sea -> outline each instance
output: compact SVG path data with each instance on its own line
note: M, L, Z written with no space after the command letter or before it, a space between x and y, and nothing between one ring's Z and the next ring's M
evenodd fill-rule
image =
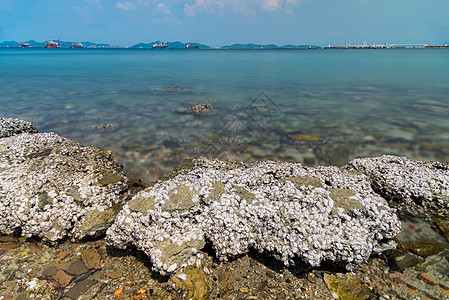
M449 161L449 49L324 49L302 50L221 50L129 49L39 49L1 48L0 53L0 115L31 121L42 132L55 132L85 145L112 150L117 161L123 163L125 172L130 176L148 181L154 181L162 178L183 159L203 156L249 162L257 160L278 160L301 163L307 165L343 165L352 158L375 156L384 154L405 155L413 159ZM210 112L197 114L190 112L189 108L197 104L204 104L211 108Z

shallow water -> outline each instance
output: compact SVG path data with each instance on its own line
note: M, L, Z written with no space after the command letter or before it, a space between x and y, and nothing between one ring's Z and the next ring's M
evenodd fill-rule
M204 155L245 161L271 159L302 162L308 164L343 164L348 160L359 156L389 154L399 154L418 159L449 161L449 84L449 50L443 49L235 51L203 50L67 49L0 49L0 95L1 115L29 120L41 131L53 131L82 143L112 150L129 174L150 181L158 179L184 158ZM212 114L198 115L187 114L184 110L197 102L210 104L213 108ZM175 85L182 88L175 91L160 90Z

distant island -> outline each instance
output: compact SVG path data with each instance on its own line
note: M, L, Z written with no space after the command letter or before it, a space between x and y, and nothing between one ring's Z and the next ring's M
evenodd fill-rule
M230 50L285 50L294 49L298 50L317 49L363 49L408 48L449 48L448 44L440 45L414 44L396 44L392 43L378 44L370 44L354 45L350 44L331 46L330 44L323 47L315 45L294 45L290 44L281 46L274 44L256 44L252 43L244 44L236 44L214 47L194 42L190 43L184 43L179 41L171 42L166 42L156 41L147 43L143 42L127 47L115 46L105 43L95 43L87 41L82 42L64 41L56 41L38 42L34 40L29 40L24 42L10 41L6 41L0 42L0 48L98 48L102 49L109 48L153 49L207 49Z

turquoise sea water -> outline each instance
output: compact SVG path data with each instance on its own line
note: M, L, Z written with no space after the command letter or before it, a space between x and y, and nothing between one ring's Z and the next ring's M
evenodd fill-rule
M129 174L148 180L160 178L182 159L203 155L245 161L270 159L302 162L306 164L343 164L350 159L365 155L399 154L418 159L449 161L449 49L336 50L290 50L268 51L95 49L0 49L0 115L32 121L41 132L52 131L84 144L112 150ZM203 115L191 115L184 110L196 103L206 103L213 107L212 113ZM163 90L176 85L181 88L173 91Z

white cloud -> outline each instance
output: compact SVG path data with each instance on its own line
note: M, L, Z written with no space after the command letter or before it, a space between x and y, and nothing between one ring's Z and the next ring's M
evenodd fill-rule
M262 4L262 6L264 9L274 11L279 9L281 5L281 0L264 0Z
M116 5L117 8L120 9L127 10L131 10L135 8L134 4L130 2L117 2Z

